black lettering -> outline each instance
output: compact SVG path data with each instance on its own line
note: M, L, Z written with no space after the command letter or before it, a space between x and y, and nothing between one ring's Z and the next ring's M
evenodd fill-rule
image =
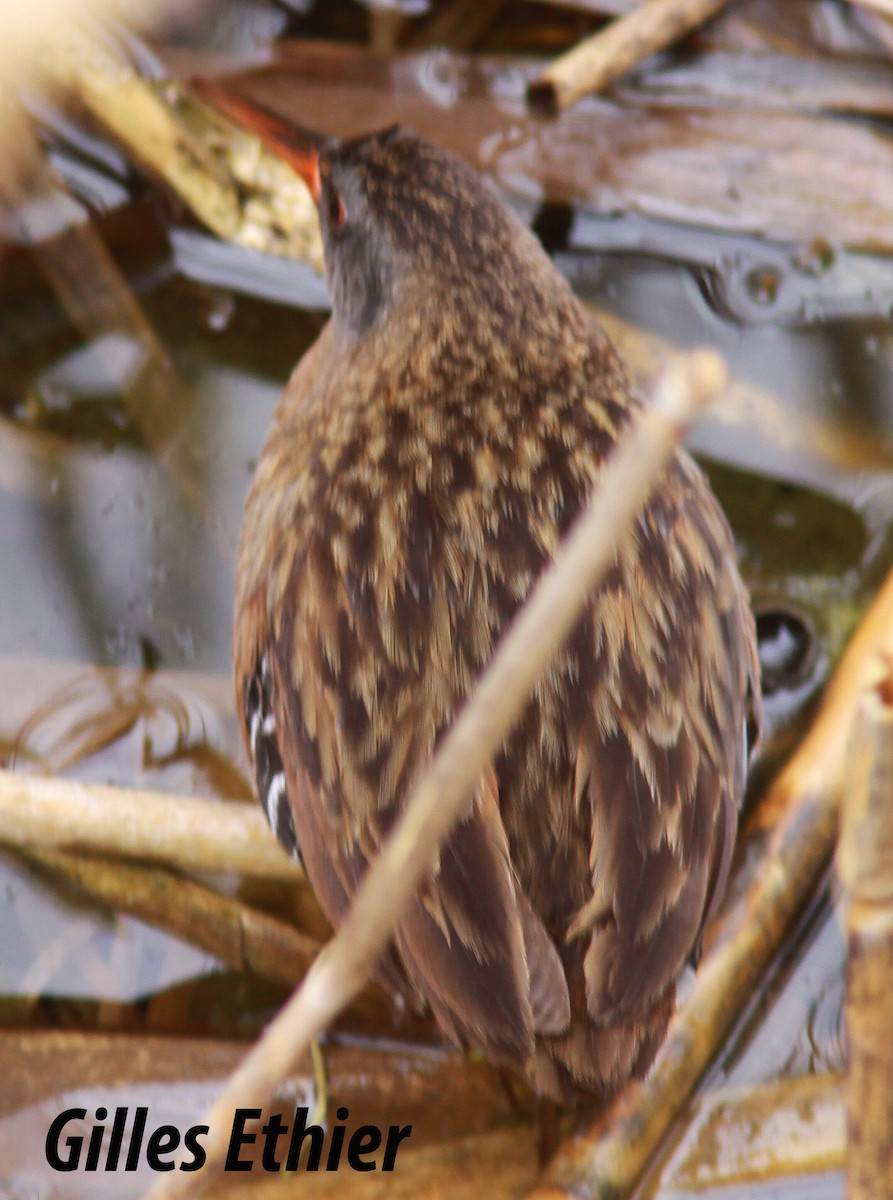
M382 1140L382 1133L375 1125L364 1125L357 1128L349 1142L347 1152L348 1165L355 1171L371 1171L376 1169L375 1161L364 1161L362 1156L366 1154L374 1154L380 1147Z
M280 1165L275 1156L278 1140L282 1133L286 1132L287 1127L284 1123L280 1114L274 1114L270 1119L267 1124L263 1126L261 1132L264 1136L264 1145L262 1155L262 1163L263 1169L269 1172L275 1172L280 1169Z
M92 1130L84 1166L85 1171L93 1172L97 1170L105 1131L103 1124L96 1124ZM96 1110L95 1116L97 1121L102 1122L107 1116L107 1109L101 1107Z
M336 1171L338 1167L345 1134L345 1129L343 1125L333 1127L330 1148L326 1164L326 1171ZM347 1120L350 1111L345 1107L339 1107L336 1113L337 1120L342 1122Z
M412 1126L399 1127L389 1126L387 1141L381 1171L393 1171L396 1157L400 1143L411 1135Z
M173 1125L163 1125L152 1133L147 1144L146 1155L146 1161L149 1168L154 1171L171 1171L175 1169L175 1164L172 1160L168 1161L163 1160L162 1156L174 1152L180 1144L181 1136L179 1130Z
M242 1161L239 1156L239 1151L242 1146L256 1143L256 1133L246 1133L244 1128L246 1121L255 1120L262 1116L262 1110L258 1108L237 1108L235 1112L229 1145L224 1167L224 1171L250 1171L253 1163Z
M191 1160L184 1159L180 1164L179 1169L185 1172L192 1172L201 1169L206 1161L206 1151L199 1141L199 1137L208 1134L209 1126L194 1126L187 1129L184 1136L184 1149L190 1152L192 1156Z
M118 1107L115 1111L115 1115L110 1136L108 1151L106 1157L105 1170L114 1172L117 1168L125 1132L128 1113L127 1107Z
M45 1153L48 1164L54 1171L68 1172L74 1171L78 1168L83 1141L82 1136L69 1136L64 1143L69 1151L67 1158L61 1158L59 1151L59 1140L65 1125L71 1120L84 1120L86 1116L86 1109L74 1108L65 1110L54 1119L48 1130L45 1145Z
M140 1153L148 1115L148 1108L144 1106L138 1106L135 1111L134 1123L124 1170L130 1172L138 1169Z
M308 1107L296 1108L294 1121L285 1167L285 1171L297 1171L305 1137L310 1136L310 1147L305 1168L308 1172L319 1170L325 1134L324 1129L318 1125L307 1126Z

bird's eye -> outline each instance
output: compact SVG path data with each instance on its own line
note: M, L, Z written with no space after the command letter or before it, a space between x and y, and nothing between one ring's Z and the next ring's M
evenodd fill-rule
M342 198L337 192L333 192L330 197L328 207L328 215L331 226L335 229L339 229L343 227L346 217L346 213Z

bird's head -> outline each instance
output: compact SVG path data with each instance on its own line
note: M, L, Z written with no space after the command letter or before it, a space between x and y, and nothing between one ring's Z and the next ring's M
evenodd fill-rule
M534 237L516 220L474 170L460 160L400 125L347 140L318 136L233 93L214 86L209 98L240 124L252 130L303 178L318 206L324 243L326 268L336 324L355 334L362 334L386 316L400 299L420 298L436 289L439 297L488 290L488 283L503 291L514 264L544 256Z

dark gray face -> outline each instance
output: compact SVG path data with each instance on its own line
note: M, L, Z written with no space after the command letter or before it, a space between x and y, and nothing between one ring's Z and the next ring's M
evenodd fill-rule
M479 293L485 303L505 291L507 273L520 257L543 256L539 246L469 166L408 130L397 127L347 141L327 143L319 157L321 192L319 205L325 248L326 266L336 324L356 335L364 333L383 317L407 284L426 291L433 289L446 301L458 291Z
M339 326L356 335L366 332L388 309L403 256L391 242L387 224L373 208L362 172L340 144L334 144L321 155L320 169L322 189L319 207L325 251L326 272L333 305L333 316Z

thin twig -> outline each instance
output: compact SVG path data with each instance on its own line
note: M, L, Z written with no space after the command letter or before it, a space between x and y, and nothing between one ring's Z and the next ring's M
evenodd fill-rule
M846 1023L848 1040L847 1133L847 1200L868 1200L893 1194L893 1053L890 1037L890 996L893 989L893 812L890 799L893 780L893 669L879 686L863 696L853 739L838 858L838 870L847 891L847 923L848 945Z
M617 1200L628 1196L753 994L831 858L837 829L839 797L846 779L848 745L860 696L883 676L893 651L893 576L891 572L846 650L810 731L770 789L763 803L775 811L785 811L755 882L727 918L727 926L736 931L702 965L688 1001L675 1017L655 1068L642 1086L629 1088L590 1132L565 1143L553 1160L543 1184L529 1200L553 1200L610 1195Z
M700 1100L669 1166L660 1173L659 1194L705 1197L745 1187L749 1184L799 1175L841 1170L844 1162L845 1136L844 1096L846 1083L841 1075L824 1073L712 1090ZM779 1181L779 1195L785 1192Z
M283 853L257 805L209 800L158 792L97 785L26 775L0 769L0 841L22 847L80 849L155 861L191 871L233 871L254 875L292 879L302 878L300 867Z
M470 49L492 26L504 4L504 0L453 0L437 9L434 16L402 42L402 49L446 48L455 53Z
M694 413L715 396L725 381L725 368L715 354L705 351L690 356L685 369L670 369L661 380L654 403L608 463L595 494L498 647L495 656L416 787L396 827L367 872L341 930L316 959L304 982L233 1076L203 1122L209 1126L204 1182L226 1154L233 1109L238 1105L262 1105L309 1044L362 987L391 936L400 913L434 863L438 849L464 810L484 768L511 728L536 681L572 627L591 590L615 557L618 540L641 508ZM196 1194L199 1176L176 1173L150 1190L151 1200L172 1200Z
M244 1055L245 1043L226 1038L150 1032L54 1030L0 1029L0 1111L4 1119L4 1150L9 1144L9 1114L27 1113L35 1104L57 1113L69 1103L70 1093L94 1089L108 1107L147 1102L138 1099L145 1083L170 1086L176 1098L176 1115L185 1125L199 1119L205 1096L213 1095ZM535 1133L530 1127L530 1105L519 1109L493 1070L483 1062L401 1037L400 1041L329 1043L324 1051L330 1094L337 1105L347 1106L354 1117L380 1125L412 1123L411 1143L401 1150L396 1177L404 1178L404 1153L413 1146L459 1140L473 1130L484 1132L525 1123L519 1132L529 1140L524 1164L532 1164ZM279 1111L309 1100L316 1080L314 1064L305 1057L274 1101ZM48 1191L3 1192L4 1200L36 1200ZM234 1192L246 1200L245 1179L236 1172ZM281 1199L305 1195L292 1178L292 1194L274 1189ZM117 1192L96 1188L99 1197ZM4 1161L5 1183L12 1165ZM116 1194L133 1195L122 1188Z
M7 208L6 218L32 250L65 313L118 385L129 415L160 462L166 467L183 499L205 522L213 543L225 561L231 561L236 540L236 530L221 529L207 503L207 489L191 455L186 453L174 435L183 423L183 383L176 374L165 349L123 273L100 236L87 210L73 198L39 151L32 131L20 133L17 156L30 159L29 168L0 178L0 206ZM118 361L120 343L132 348L125 372Z
M234 970L249 972L292 987L319 951L319 943L283 921L226 896L222 896L199 883L164 870L53 851L31 849L24 854L29 862L60 877L93 899L152 924L208 952Z
M121 0L43 0L39 5L7 0L0 7L0 79L9 92L0 105L0 144L15 129L21 129L11 120L17 113L18 105L11 100L20 86L47 79L47 44L50 37L59 40L66 38L92 20L98 23L108 19L121 19ZM139 7L139 19L144 28L154 20L186 6L186 0L143 0ZM4 154L14 148L10 141L3 146ZM5 160L0 167L0 175L6 165Z
M837 468L852 470L854 461L862 462L876 450L876 441L871 445L854 430L846 431L817 415L805 414L794 423L781 397L740 376L732 375L710 414L710 419L734 426L741 426L791 453L807 447L810 454ZM633 324L609 309L593 304L590 309L617 349L637 389L643 394L649 394L666 365L684 359L685 353L669 340Z
M627 16L619 18L557 59L528 86L528 101L536 109L552 114L568 107L585 94L603 89L642 59L662 49L703 23L727 4L730 0L647 0Z
M862 7L881 14L889 18L893 18L893 0L849 0L857 7Z
M528 0L528 2L539 4L546 3L553 7L566 10L572 13L587 13L602 17L617 17L629 14L642 0Z

